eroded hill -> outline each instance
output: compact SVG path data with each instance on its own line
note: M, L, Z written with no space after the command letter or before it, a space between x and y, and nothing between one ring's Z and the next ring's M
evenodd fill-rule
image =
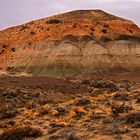
M118 17L112 15L100 10L78 10L38 20L34 21L15 27L4 30L0 32L0 66L2 71L1 73L19 74L23 73L23 74L47 76L63 76L74 75L82 73L89 73L99 69L108 69L116 67L136 70L140 68L140 28L131 21Z

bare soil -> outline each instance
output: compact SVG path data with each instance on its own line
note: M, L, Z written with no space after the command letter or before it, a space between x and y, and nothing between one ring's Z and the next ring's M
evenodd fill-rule
M99 72L88 75L80 75L75 78L71 77L67 78L59 78L37 77L0 77L0 140L34 140L32 139L41 140L140 140L140 71L128 72L119 70L114 71Z

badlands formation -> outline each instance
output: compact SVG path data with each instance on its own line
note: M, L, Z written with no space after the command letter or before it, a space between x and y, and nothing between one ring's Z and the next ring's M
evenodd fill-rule
M112 15L100 10L78 10L34 21L15 27L0 31L0 140L140 140L140 28L131 21L118 17Z
M79 74L88 73L98 70L114 69L119 68L127 70L140 70L140 28L131 21L123 18L117 17L100 10L77 10L79 11L74 11L30 22L19 26L0 31L0 63L1 73L8 74L21 74L37 76L51 76L56 77L71 76Z

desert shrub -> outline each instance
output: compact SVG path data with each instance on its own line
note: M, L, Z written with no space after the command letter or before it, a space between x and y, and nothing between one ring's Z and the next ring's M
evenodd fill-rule
M75 118L79 118L86 114L86 112L84 108L80 106L77 106L72 109L74 110L71 110L70 114L73 118L77 117Z
M0 120L13 118L14 117L17 115L17 111L9 109L10 108L1 108L0 111Z
M104 24L104 28L109 28L109 25L108 24Z
M125 103L124 101L122 105L117 104L113 103L115 104L111 104L111 107L112 117L117 117L122 113L127 113L131 110L133 109L132 106L125 105Z
M31 40L30 42L29 40L28 45L30 45L31 47L32 43Z
M58 19L51 19L45 22L48 24L58 24L62 22Z
M45 29L41 26L38 26L36 27L42 30Z
M57 107L52 107L50 111L51 114L54 115L58 116L63 115L67 112L65 108L60 106L55 106Z
M95 113L95 112L91 114L90 119L92 120L96 120L104 118L104 115L103 117L101 113Z
M97 26L100 24L97 20L96 25ZM95 22L94 19L93 22Z
M34 21L32 21L28 23L31 25L34 24Z
M31 35L35 35L37 33L35 31L31 31L30 34Z
M131 123L132 124L138 122L140 122L140 112L133 112L135 113L130 113L125 116L124 119L126 123Z
M54 43L54 45L58 46L60 43L60 41L59 40L55 40Z
M101 30L103 33L107 33L107 29L103 29Z
M4 50L2 50L1 49L0 54L4 53Z
M121 101L124 100L129 100L130 98L128 94L126 93L121 94L123 93L117 93L114 95L114 99L121 100Z
M133 33L133 31L131 29L127 30L131 33Z
M96 88L113 88L117 86L113 83L109 81L99 81L95 83L94 86Z
M84 99L84 98L79 100L74 104L77 106L84 106L90 104L90 100L86 99Z
M1 136L0 135L0 140L20 140L31 137L36 138L41 136L42 134L41 130L36 128L34 128L27 126L23 126L25 127L17 127L6 130L8 131L3 132Z
M94 28L90 28L91 31L95 31L95 29Z
M91 37L93 34L94 33L90 33Z
M77 26L77 24L75 22L73 25L73 28L76 28Z
M82 140L74 134L72 133L68 133L66 136L67 140Z
M12 48L11 51L14 52L17 50L14 48Z
M2 48L6 48L7 46L5 43L2 47Z
M21 27L20 31L22 31L28 28L28 27L24 25L22 26Z
M12 66L8 66L6 70L9 71L10 71L14 69L16 69Z

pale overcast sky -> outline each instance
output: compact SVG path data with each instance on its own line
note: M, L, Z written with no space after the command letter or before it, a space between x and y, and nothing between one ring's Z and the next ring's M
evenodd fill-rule
M0 30L13 26L20 24L22 24L29 21L41 18L50 16L56 14L79 9L100 9L115 15L119 16L133 20L136 24L140 26L140 0L0 0Z

